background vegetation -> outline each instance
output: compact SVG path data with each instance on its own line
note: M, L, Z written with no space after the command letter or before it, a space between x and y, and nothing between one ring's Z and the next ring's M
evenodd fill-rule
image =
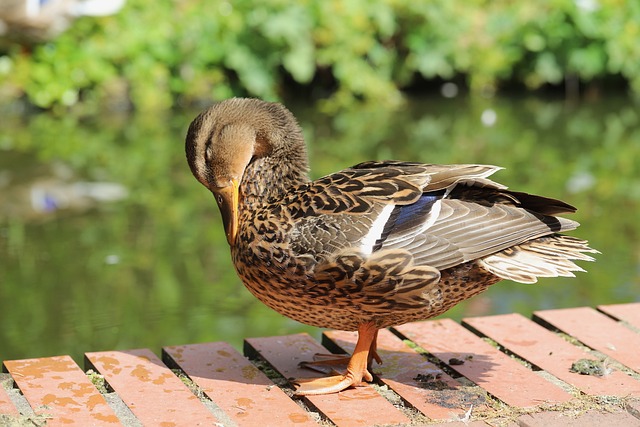
M400 91L427 79L459 79L473 92L490 92L508 83L530 88L567 84L572 88L580 81L615 81L627 85L633 93L640 94L640 2L633 0L544 0L532 2L515 2L507 0L429 1L399 0L256 1L250 0L219 1L197 0L128 0L123 10L113 17L81 19L54 41L28 49L17 46L7 49L0 59L0 98L25 100L41 108L82 105L85 112L102 104L120 108L131 106L142 110L161 109L242 94L273 99L300 87L316 98L329 100L328 106L348 105L355 99L365 99L392 105L400 100Z

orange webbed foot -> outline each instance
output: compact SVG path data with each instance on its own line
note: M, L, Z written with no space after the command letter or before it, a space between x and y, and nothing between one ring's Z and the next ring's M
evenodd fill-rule
M337 370L349 360L345 375L332 375L328 377L311 379L298 379L293 381L297 388L295 395L319 395L339 392L353 386L358 386L364 381L370 382L374 379L368 368L372 360L381 361L376 351L377 328L372 324L363 324L358 329L358 340L353 354L350 358L343 355L316 355L313 362L302 362L300 366L328 374L338 374Z
M348 373L345 375L337 375L326 377L310 379L298 379L294 380L294 383L297 387L294 395L317 395L335 393L342 391L352 386L357 386L361 385L362 381L358 380Z

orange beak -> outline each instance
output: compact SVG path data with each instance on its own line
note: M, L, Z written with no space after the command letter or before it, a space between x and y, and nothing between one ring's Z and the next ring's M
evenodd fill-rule
M228 243L232 247L234 244L238 228L238 216L239 194L239 181L233 178L231 185L218 189L214 193L222 216Z

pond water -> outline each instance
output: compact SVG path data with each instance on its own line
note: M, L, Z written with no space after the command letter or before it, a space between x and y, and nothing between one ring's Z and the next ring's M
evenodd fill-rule
M211 195L192 177L183 155L184 132L197 110L159 114L109 115L82 119L41 114L26 116L4 114L0 122L0 360L70 353L78 361L84 351L148 347L157 352L161 346L223 340L241 348L243 337L285 334L307 331L318 337L321 331L290 321L262 305L245 290L233 271L219 213ZM576 278L542 279L536 286L501 282L486 293L456 307L446 315L457 317L516 311L526 315L537 309L638 301L640 293L640 220L640 110L637 104L622 96L571 103L558 99L525 98L449 99L435 97L412 101L399 110L387 110L382 106L365 106L333 117L291 102L290 107L300 119L309 143L313 178L365 160L390 158L435 163L489 163L506 167L494 177L514 189L560 198L580 208L572 217L583 224L574 234L587 239L601 252L595 263L581 263L588 273L578 273Z

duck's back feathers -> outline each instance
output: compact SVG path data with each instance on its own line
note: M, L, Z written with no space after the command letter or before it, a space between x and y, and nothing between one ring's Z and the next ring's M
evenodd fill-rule
M289 199L289 205L297 219L291 235L292 244L300 253L310 251L327 257L344 250L357 250L365 256L395 250L406 251L412 255L414 264L444 270L475 260L482 259L541 237L576 228L579 223L553 215L573 212L576 208L557 200L508 190L504 186L487 178L500 167L484 165L433 165L390 161L386 162L366 162L307 184L302 193L307 200ZM503 254L485 261L488 270L501 277L518 279L513 273L507 274L512 268L507 265ZM522 248L523 253L541 253L539 244ZM530 267L520 281L530 282L533 273ZM569 265L563 264L556 275L565 274ZM305 211L298 210L298 206L306 206ZM321 238L322 233L328 237L326 241Z

